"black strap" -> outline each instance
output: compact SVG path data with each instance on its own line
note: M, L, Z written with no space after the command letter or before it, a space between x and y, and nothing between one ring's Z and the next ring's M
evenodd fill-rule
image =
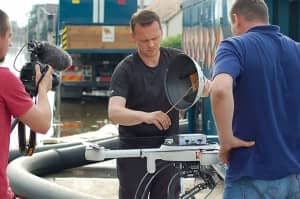
M24 123L23 123L20 121L18 121L18 137L19 147L19 151L22 153L24 153L26 148L26 140L25 127Z
M32 130L30 130L29 141L27 145L26 141L26 137L25 126L21 121L19 121L18 128L18 133L19 147L19 151L25 155L31 156L34 152L36 144L36 132L35 132Z

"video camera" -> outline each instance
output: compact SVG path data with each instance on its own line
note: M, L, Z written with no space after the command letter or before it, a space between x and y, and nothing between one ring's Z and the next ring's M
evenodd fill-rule
M31 41L27 43L27 48L30 53L30 62L25 64L25 66L21 69L20 76L21 80L25 86L27 92L32 96L36 96L37 92L36 93L35 76L35 65L38 64L40 65L42 74L41 79L45 74L49 66L53 67L54 71L61 71L72 65L72 61L71 57L68 53L61 49L47 42ZM58 74L54 72L52 78L53 80L52 85L52 89L55 89L59 82Z
M40 42L35 41L32 41L28 42L27 48L30 53L30 62L27 62L22 68L20 72L20 78L24 85L27 92L32 96L36 96L37 94L36 82L35 77L35 66L37 63L40 67L40 69L42 76L40 77L43 77L47 71L48 67L47 64L44 64L39 61L40 60L39 55L40 55L42 50L43 50L43 44ZM59 83L59 75L54 72L52 75L52 90L55 90Z
M26 63L22 68L20 72L20 78L23 84L24 84L25 90L29 93L31 97L36 97L39 83L45 75L50 65L54 70L52 74L52 90L55 90L59 83L59 75L54 71L61 71L72 65L72 61L71 57L68 53L61 49L47 42L31 41L27 43L27 48L30 53L30 62ZM12 130L18 122L19 148L20 152L25 152L26 155L31 155L33 154L36 142L36 136L34 131L30 130L30 134L28 146L26 143L25 125L21 122L16 119L12 125ZM40 79L36 82L35 75L36 77L35 68L36 63L40 66L41 75ZM26 45L24 45L22 49L19 51L18 55Z

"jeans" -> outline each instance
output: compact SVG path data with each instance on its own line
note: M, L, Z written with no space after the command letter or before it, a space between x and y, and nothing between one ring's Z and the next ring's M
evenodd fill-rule
M294 174L280 179L274 180L262 180L252 179L248 177L244 177L239 180L229 183L225 182L225 186L223 195L223 199L300 199L300 174Z

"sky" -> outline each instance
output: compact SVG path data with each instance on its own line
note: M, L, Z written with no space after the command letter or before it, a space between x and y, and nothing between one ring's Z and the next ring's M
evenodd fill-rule
M59 0L1 0L0 6L0 10L1 9L7 13L11 21L12 20L17 21L18 25L20 26L24 26L27 24L29 13L31 9L34 4L56 3L58 3Z
M11 20L17 21L18 25L21 26L21 27L26 25L28 21L28 16L31 9L34 4L56 3L58 4L59 0L0 0L1 1L0 5L0 9L1 9L6 12L9 16ZM144 2L147 6L152 0L138 0L138 2L144 1Z

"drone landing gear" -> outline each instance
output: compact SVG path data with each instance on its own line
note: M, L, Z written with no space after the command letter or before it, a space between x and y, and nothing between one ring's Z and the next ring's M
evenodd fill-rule
M217 174L215 170L210 166L204 166L194 162L183 162L185 163L181 163L181 177L186 179L189 178L193 178L201 180L201 182L195 185L191 188L182 192L179 198L180 199L195 199L195 195L203 190L207 189L211 189L210 190L209 194L213 191L217 184L220 179Z
M203 190L208 189L211 191L207 194L210 194L216 186L219 180L220 180L215 170L210 166L204 166L197 162L174 162L163 166L153 174L147 173L142 179L138 187L135 195L135 199L148 199L149 191L149 186L154 179L159 173L164 171L165 169L169 169L170 167L174 167L178 169L178 172L174 174L170 181L168 185L168 199L172 199L176 198L181 199L196 199L195 195ZM188 189L183 191L177 197L174 191L176 190L171 190L172 184L176 178L179 177L183 180L189 178L193 178L201 180L201 182Z

